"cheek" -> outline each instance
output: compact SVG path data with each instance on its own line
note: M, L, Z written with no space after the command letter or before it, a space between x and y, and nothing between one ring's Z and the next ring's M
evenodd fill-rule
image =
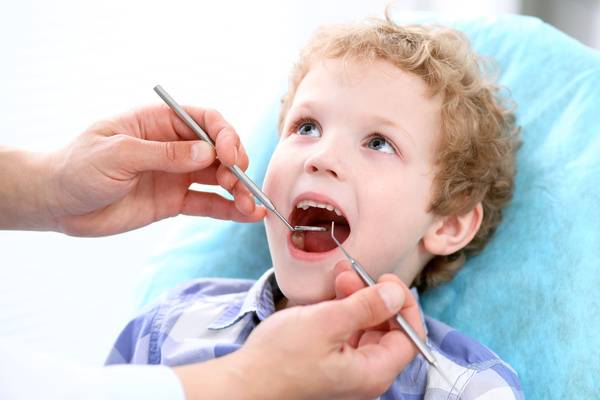
M395 176L365 185L359 195L361 229L361 241L359 245L365 253L365 260L369 259L373 268L372 272L376 275L392 271L405 261L416 250L421 239L431 218L427 210L429 196L421 183L416 182L417 178L406 175L402 176Z
M263 184L263 189L266 194L270 197L275 194L279 191L273 190L273 189L278 187L282 180L282 176L285 176L285 172L287 164L282 160L285 160L284 151L281 150L281 146L279 144L275 150L272 156L268 165L265 177Z
M364 204L373 205L369 209L374 215L384 220L388 218L399 218L408 222L413 219L418 219L427 213L430 200L430 178L425 175L417 173L411 169L407 169L400 173L387 176L381 176L381 179L372 179L370 185L366 188L365 195ZM370 181L365 179L365 183Z
M275 199L282 200L289 200L284 197L293 183L302 172L304 168L304 161L307 154L302 151L296 146L288 140L284 140L278 144L272 156L267 169L263 186L264 192L274 201Z

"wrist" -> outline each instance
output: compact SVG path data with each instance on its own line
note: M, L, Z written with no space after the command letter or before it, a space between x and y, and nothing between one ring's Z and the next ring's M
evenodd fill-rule
M284 386L279 382L275 380L270 372L249 356L242 348L234 353L202 363L174 367L173 370L179 379L187 400L209 399L216 400L224 399L253 400L274 400L286 398L284 391L280 390Z
M50 207L50 156L14 149L0 148L0 201L0 229L33 230L52 230L55 224Z
M173 371L178 378L184 391L186 400L194 400L209 399L216 400L236 398L237 399L245 399L245 392L241 382L235 380L236 374L232 372L234 368L229 360L230 356L226 356L205 362L174 367Z
M259 399L264 400L293 399L293 396L286 396L285 383L276 377L275 370L260 363L265 355L255 354L243 347L231 355L230 372L234 379L244 390L243 396L238 398L246 400L252 400Z

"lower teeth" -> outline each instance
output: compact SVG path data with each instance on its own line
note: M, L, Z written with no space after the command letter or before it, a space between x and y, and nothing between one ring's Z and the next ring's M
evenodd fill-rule
M295 247L301 250L304 250L305 246L304 240L305 238L305 233L303 232L294 232L291 237L292 242Z

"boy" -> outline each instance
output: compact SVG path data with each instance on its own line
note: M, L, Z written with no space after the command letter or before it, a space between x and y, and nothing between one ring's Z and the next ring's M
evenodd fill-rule
M450 29L418 26L399 27L388 19L358 25L336 26L319 31L302 53L292 73L289 90L283 100L280 118L280 140L269 165L263 189L293 225L329 226L335 220L335 235L375 279L386 273L394 273L408 285L424 290L451 279L462 265L466 256L481 249L501 219L501 209L510 199L513 186L516 133L513 115L496 99L497 88L481 77L480 67L465 38ZM177 365L219 357L240 347L256 325L278 309L336 298L334 265L343 257L327 232L291 233L270 213L265 221L273 267L257 281L209 279L194 282L173 293L125 327L107 363L158 363ZM488 349L441 323L426 317L427 341L453 385L447 384L419 354L381 398L523 398L516 373Z

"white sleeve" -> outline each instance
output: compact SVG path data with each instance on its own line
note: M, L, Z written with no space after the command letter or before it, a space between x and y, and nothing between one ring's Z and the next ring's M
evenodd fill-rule
M72 400L79 399L102 400L142 400L186 400L179 380L171 368L163 366L133 365L121 365L106 367L84 366L58 359L33 351L22 344L16 343L0 338L0 399L4 400L41 398L51 400Z

